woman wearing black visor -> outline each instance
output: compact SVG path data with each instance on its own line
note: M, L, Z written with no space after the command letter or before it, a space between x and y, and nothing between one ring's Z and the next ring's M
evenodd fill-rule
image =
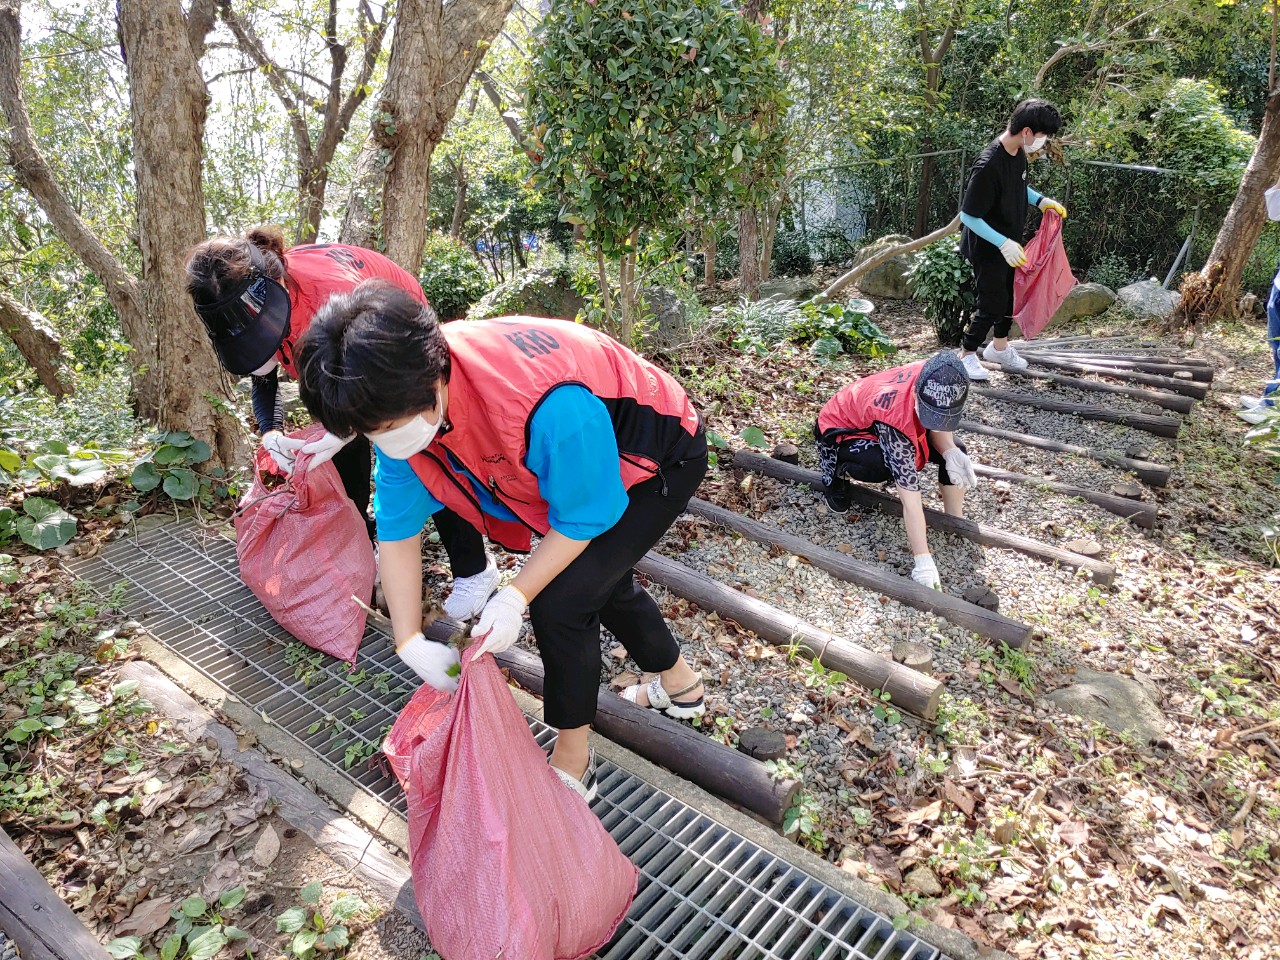
M254 228L241 237L214 237L196 246L187 254L186 269L189 291L223 367L235 376L252 376L252 403L263 445L281 471L290 475L298 452L309 453L313 465L332 459L346 490L374 538L373 524L368 515L372 455L369 439L360 435L345 438L329 433L308 444L283 434L284 414L278 388L279 368L296 378L295 347L318 310L336 293L346 293L366 279L385 279L424 304L428 302L416 278L374 250L339 244L308 244L285 249L282 230L274 225ZM434 518L452 568L455 585L443 608L457 620L478 616L500 578L494 560L487 554L481 534L451 511L443 511Z

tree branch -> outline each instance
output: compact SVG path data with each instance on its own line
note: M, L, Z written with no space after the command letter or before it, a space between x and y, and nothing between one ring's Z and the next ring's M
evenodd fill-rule
M187 18L187 27L188 39L197 61L201 59L205 50L205 42L209 33L214 27L217 13L216 0L193 0Z
M916 251L959 230L960 220L958 215L945 226L931 233L907 243L889 247L855 266L830 284L827 288L814 298L815 303L828 300L878 266L896 256Z

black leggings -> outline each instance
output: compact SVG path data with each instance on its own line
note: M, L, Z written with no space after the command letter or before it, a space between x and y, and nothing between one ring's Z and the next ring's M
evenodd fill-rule
M962 336L962 349L967 352L977 352L984 344L988 331L993 331L995 339L1006 338L1012 327L1014 271L997 251L994 258L985 254L972 260L976 293L976 309Z
M473 576L485 570L487 559L483 536L457 514L444 508L433 516L443 546L449 558L453 576L458 579ZM371 493L372 445L366 436L358 435L334 455L333 462L347 494L353 502L365 522L370 539L376 542L376 526L368 511Z
M869 484L883 484L893 480L892 472L886 463L880 443L872 443L855 450L857 443L846 442L835 445L837 482L850 479ZM953 486L942 454L930 445L928 461L938 467L939 485L944 486ZM967 452L965 445L957 439L956 448Z
M644 672L657 673L674 667L680 655L679 647L654 599L635 582L633 566L652 548L684 510L708 469L705 451L700 457L663 470L661 475L628 490L629 505L620 520L609 530L592 540L584 551L537 595L530 605L530 618L545 670L544 717L549 726L559 729L574 729L591 723L595 716L601 670L600 629L602 624L613 633Z

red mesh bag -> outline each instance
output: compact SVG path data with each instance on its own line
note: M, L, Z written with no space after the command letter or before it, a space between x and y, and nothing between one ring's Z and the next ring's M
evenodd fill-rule
M1025 248L1027 264L1015 270L1014 287L1014 317L1026 339L1034 338L1049 322L1077 282L1071 270L1062 241L1062 217L1052 210L1044 212L1039 230Z
M608 942L625 916L635 894L638 874L586 804L559 781L533 738L492 656L470 661L466 652L458 690L450 696L425 684L404 708L382 747L408 797L410 845L415 897L434 949L446 960L576 960L589 955Z
M275 488L268 487L267 477L281 478L269 453L260 447L255 458L255 481L242 499L234 522L237 538L237 554L242 579L278 623L302 643L352 664L365 629L366 611L352 599L353 595L367 601L372 595L376 570L373 550L363 518L345 491L332 461L311 467L311 455L298 454L293 475ZM289 436L310 440L318 439L325 431L316 425Z

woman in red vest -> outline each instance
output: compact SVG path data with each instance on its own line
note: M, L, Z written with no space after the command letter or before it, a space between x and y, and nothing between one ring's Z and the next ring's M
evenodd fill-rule
M366 514L370 498L370 443L364 436L340 437L330 432L308 444L283 435L284 413L278 390L279 369L296 378L296 346L317 312L336 293L348 292L365 279L382 277L424 305L428 302L417 280L391 260L373 250L339 244L307 244L285 249L283 233L277 225L254 227L243 238L215 237L200 244L187 253L186 269L189 291L224 369L236 376L252 375L252 403L263 445L283 474L291 475L298 450L311 455L313 465L333 459L344 487L374 537L374 529ZM477 530L450 512L441 512L435 519L455 577L454 588L444 605L450 615L464 620L478 614L498 583L498 572Z
M450 689L443 670L457 654L422 637L420 531L427 517L446 506L513 551L529 551L534 533L541 538L514 578L486 606L471 634L481 640L480 653L505 651L517 640L527 608L546 672L544 720L560 731L549 762L566 785L589 801L595 794L594 763L587 745L601 674L600 626L608 628L643 670L659 676L624 693L631 701L686 719L705 711L701 677L687 664L655 601L634 581L633 568L682 512L707 470L707 447L702 423L683 390L668 374L597 331L571 322L520 317L439 325L430 309L385 283L370 281L325 306L300 346L301 396L315 417L337 431L367 434L375 445L376 517L385 591L399 655L430 683Z
M827 503L837 513L846 513L850 506L848 480L879 484L894 480L901 502L908 541L915 558L912 578L922 585L942 589L937 568L929 550L918 474L929 461L938 465L943 507L948 514L962 516L965 491L976 487L976 476L964 446L953 438L968 394L969 379L959 359L948 350L934 357L865 377L843 387L821 410L814 430Z

